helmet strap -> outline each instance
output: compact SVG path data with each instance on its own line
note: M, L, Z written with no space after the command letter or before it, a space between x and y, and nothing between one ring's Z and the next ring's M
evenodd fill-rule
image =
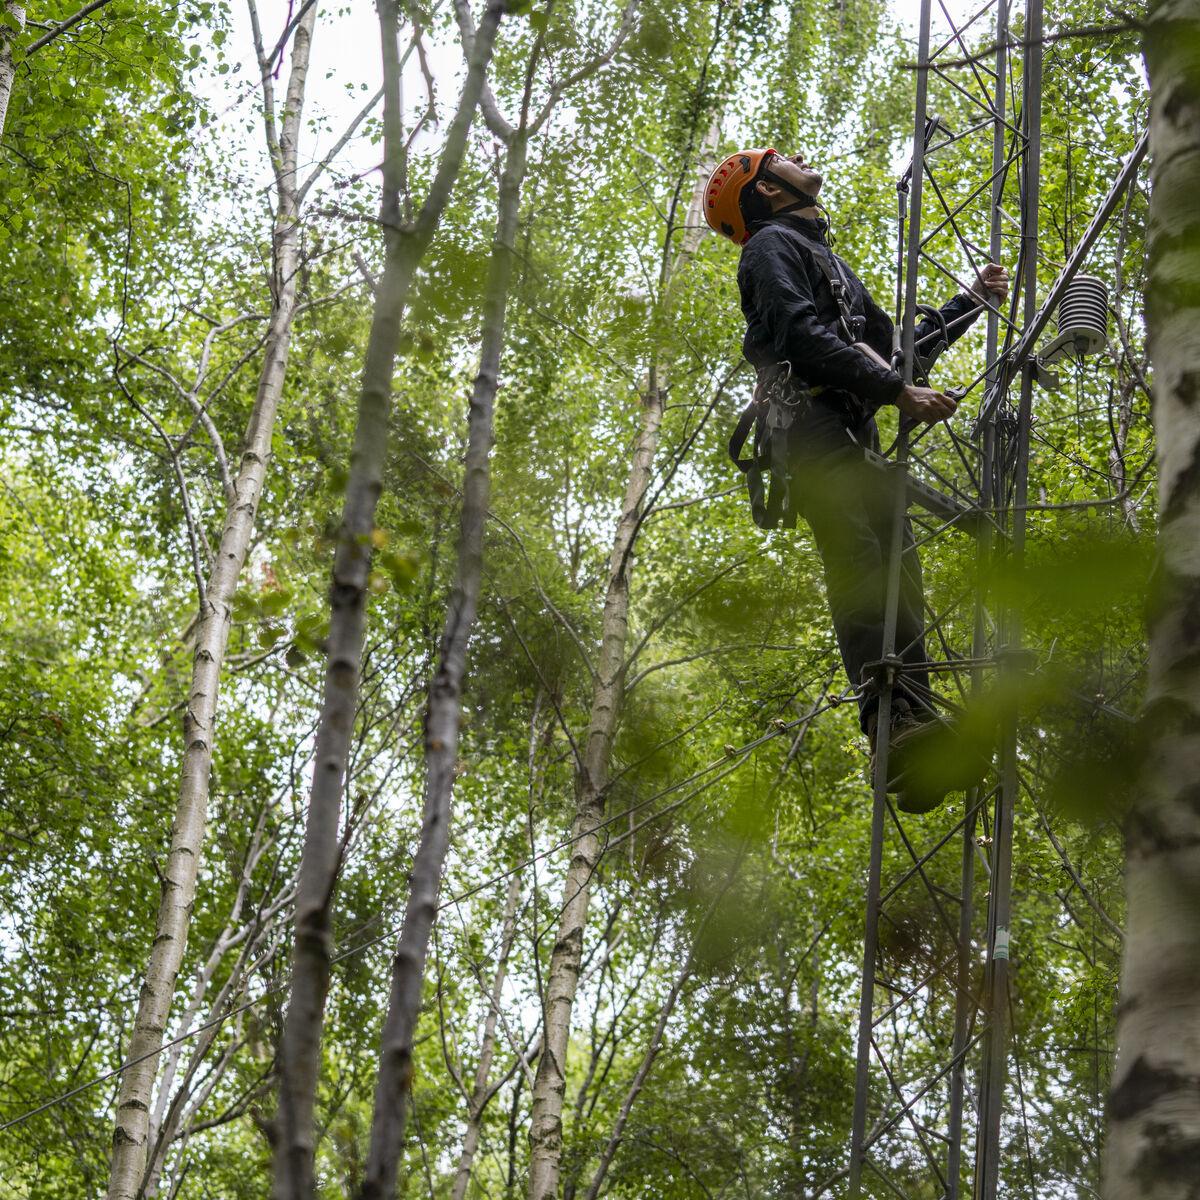
M776 211L776 215L786 214L807 208L818 206L818 201L816 197L799 189L789 181L767 169L761 173L761 177L767 179L796 197L796 201Z
M806 194L801 193L801 199L775 211L775 215L783 215L818 206L815 198Z

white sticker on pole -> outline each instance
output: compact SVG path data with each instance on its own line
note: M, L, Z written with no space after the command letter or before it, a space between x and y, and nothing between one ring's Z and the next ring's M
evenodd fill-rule
M1010 956L1009 949L1010 943L1009 932L1007 928L1001 927L996 930L993 952L993 960L1008 960Z

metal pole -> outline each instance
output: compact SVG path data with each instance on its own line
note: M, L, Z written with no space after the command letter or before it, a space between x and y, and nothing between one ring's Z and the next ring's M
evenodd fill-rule
M1034 352L1035 344L1045 330L1067 287L1079 271L1116 209L1127 187L1133 186L1139 167L1148 149L1148 133L1138 142L1116 177L1109 191L1047 293L1045 299L1033 318L1024 322L1022 334L1008 358L1001 376L1002 384L998 390L993 379L989 383L979 417L980 424L993 418L1017 372Z
M1000 1130L1006 1075L1008 1021L1012 839L1014 811L1018 793L1016 684L1013 677L1022 636L1020 612L1010 609L1004 623L1009 688L1013 697L1006 715L1001 748L1001 786L996 805L989 914L989 1030L986 1053L986 1077L981 1103L976 1182L976 1200L996 1200L999 1178ZM1024 65L1023 125L1026 137L1022 206L1023 286L1024 319L1027 330L1037 317L1038 238L1039 227L1043 26L1041 0L1028 0ZM1018 412L1010 564L1015 570L1022 561L1025 537L1029 442L1034 365L1027 363L1023 366Z
M876 760L873 784L873 808L864 945L863 976L860 1003L848 1194L851 1200L860 1196L870 1088L870 1065L873 1035L873 1004L879 925L883 835L887 807L888 753L894 678L890 670L881 681L876 730ZM908 255L901 345L904 357L904 380L913 381L915 315L919 262L922 184L924 168L929 46L932 0L922 0L920 21L912 177L910 193ZM888 659L894 655L907 494L905 483L907 449L906 438L902 435L894 478L894 515L889 553L881 658Z
M921 209L925 168L925 132L927 109L931 0L922 0L921 7L914 131L914 144L909 209L909 222L905 287L905 302L902 323L901 347L904 357L904 379L911 384L913 377L915 324L921 240Z
M1007 126L1004 117L1007 98L1007 78L1009 63L1009 31L1008 22L1009 0L998 0L996 27L996 40L997 46L995 58L996 84L994 99L992 174L992 190L990 220L989 255L991 263L1000 263L1003 251L1002 231L1003 223L1002 211L1007 172L1003 171L1006 155ZM986 363L994 363L998 352L1000 323L998 312L989 307L987 321ZM989 372L989 384L997 372Z
M958 1200L961 1178L964 1091L966 1067L963 1055L974 1001L971 990L974 868L976 815L972 814L965 822L962 834L960 890L961 899L955 1025L952 1049L956 1064L951 1079L951 1100L947 1165L948 1190L946 1200ZM1009 58L1008 0L997 0L993 138L989 260L1000 264L1003 252L1002 232L1007 130L1005 115ZM982 430L981 486L980 507L986 510L993 504L996 437L994 423L989 421ZM972 657L981 661L988 653L986 622L982 595L976 597ZM977 552L981 580L985 579L993 548L992 523L982 522L979 530ZM997 311L990 309L987 317L986 362L994 365L999 348L1000 322ZM976 667L972 673L972 694L978 697L982 689L982 671ZM967 795L967 806L974 808L981 791L975 788ZM994 366L988 373L988 388L994 383L997 372Z
M852 1125L848 1197L852 1200L860 1196L870 1081L870 1062L873 1031L872 1026L876 955L878 940L879 902L884 821L886 810L886 733L882 743L877 743L882 753L883 771L876 770L871 836L862 985L858 1026L855 1092ZM878 729L887 730L883 722L890 719L891 688L889 684L880 696Z
M901 351L901 333L903 324L905 244L905 223L910 193L908 178L906 177L897 182L897 248L895 302L892 354L894 362L896 357Z
M1148 132L1139 140L1119 171L1105 197L1046 294L1045 300L1035 310L1034 316L1025 320L1022 334L1013 351L1014 364L1020 366L1033 352L1035 343L1045 330L1067 287L1077 274L1119 205L1127 187L1132 186L1139 167L1148 149Z
M951 1089L948 1134L946 1200L958 1200L961 1168L965 1061L963 1052L966 1046L971 1004L971 937L973 922L973 896L976 818L973 811L965 821L961 835L960 912L958 939L955 1022L952 1049L954 1065L951 1074ZM978 789L972 789L965 801L972 810L977 802Z

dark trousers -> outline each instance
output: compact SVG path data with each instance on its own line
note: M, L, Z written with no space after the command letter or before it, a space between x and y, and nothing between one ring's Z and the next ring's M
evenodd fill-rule
M889 556L895 510L894 477L865 463L861 447L879 450L878 430L871 416L848 431L844 407L833 400L816 397L807 413L792 426L789 439L793 452L792 490L800 513L810 527L824 567L827 596L841 655L851 685L863 683L863 666L882 657ZM925 664L923 581L911 525L905 516L895 651L911 667L903 672L892 693L918 710L929 708L929 676ZM870 692L859 699L861 726L878 707L878 695Z

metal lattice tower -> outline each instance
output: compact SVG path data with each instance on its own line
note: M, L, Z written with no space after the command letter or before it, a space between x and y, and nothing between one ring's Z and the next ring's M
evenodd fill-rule
M1079 272L1145 156L1144 136L1117 174L1107 195L1039 305L1038 273L1043 37L1042 0L990 0L960 23L936 0L950 33L931 44L932 0L921 6L912 166L899 183L898 326L906 381L914 380L919 279L924 271L966 287L985 261L1016 263L1013 291L1005 310L988 313L985 364L963 391L957 427L975 426L967 438L946 424L899 436L888 456L867 456L895 481L896 504L888 576L883 658L878 665L879 727L888 728L895 680L905 670L896 641L905 512L911 512L918 547L933 538L957 538L985 575L990 563L1020 566L1024 551L1034 390L1044 370L1034 350L1068 284ZM1009 960L1013 822L1021 785L1016 699L1003 707L993 770L953 813L953 825L903 817L887 793L887 740L881 738L875 783L848 1194L932 1200L995 1200L1001 1179L1002 1119L1011 1093ZM1022 647L1021 617L1015 609L992 611L978 587L927 616L926 644L940 695L931 697L947 717L985 689L1014 696L1030 663ZM894 951L909 937L914 889L931 950L922 962ZM950 104L958 129L933 114L933 100ZM976 166L971 184L963 185L963 162ZM973 268L966 278L950 264L957 261ZM995 42L982 56L971 47Z

